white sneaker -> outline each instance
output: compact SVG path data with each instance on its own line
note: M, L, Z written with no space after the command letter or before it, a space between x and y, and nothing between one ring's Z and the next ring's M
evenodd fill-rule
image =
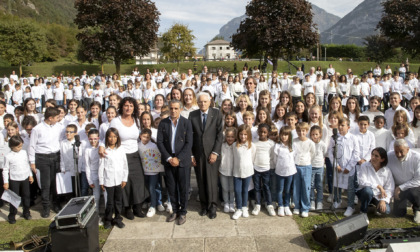
M317 203L316 208L318 210L322 210L323 208L323 204L324 203L321 202Z
M234 203L230 204L229 205L229 212L234 213L235 211Z
M285 215L285 208L281 206L282 207L278 207L278 215L282 217L286 216Z
M309 213L305 211L306 212L302 212L301 215L302 218L306 218L310 215L307 214Z
M414 214L414 222L418 224L420 224L420 211L415 211Z
M345 218L346 217L352 216L355 210L353 209L355 208L349 207L348 206L344 214Z
M300 210L298 209L294 209L293 212L294 215L299 215L300 214Z
M161 212L165 211L165 209L163 205L158 205L157 208L159 212Z
M368 217L367 213L363 213L364 216L368 224L370 223Z
M230 204L226 203L224 205L224 211L225 213L229 213L230 209L229 205Z
M249 217L248 207L242 207L242 217L247 218Z
M286 216L292 216L292 213L289 207L284 207L284 211Z
M104 224L101 218L99 218L99 224L98 222L99 226L103 226Z
M341 202L334 202L333 204L335 209L337 209L341 207Z
M173 213L173 211L171 203L168 203L167 206L166 211L171 214Z
M273 205L268 205L267 208L267 210L270 216L275 216L276 215Z
M291 200L290 203L290 208L294 208L295 206L294 202Z
M155 214L156 213L156 209L154 207L150 207L148 211L146 216L149 217L153 217Z
M239 219L240 216L242 216L242 211L243 210L240 209L236 210L232 217L232 219L236 220Z
M356 195L354 199L354 204L357 205L358 203L358 197Z
M252 215L253 215L257 216L259 213L261 209L261 205L257 204L256 206L255 204L254 210L253 208Z
M329 203L333 202L333 196L334 195L330 194L327 199L328 204Z
M312 211L316 210L315 207L315 201L311 201L310 211L311 210Z

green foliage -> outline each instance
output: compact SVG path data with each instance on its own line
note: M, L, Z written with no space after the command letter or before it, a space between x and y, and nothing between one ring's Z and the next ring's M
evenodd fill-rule
M168 31L163 34L161 40L163 45L161 49L162 53L170 60L175 60L178 62L185 58L187 56L194 56L196 51L193 41L195 38L188 26L180 24L174 24Z
M21 66L33 62L40 61L46 53L46 40L44 31L37 25L29 21L10 16L3 16L0 20L0 47L1 57L9 62L13 65L18 65L20 68L20 75L21 73Z
M320 47L322 48L327 48L327 55L328 57L341 58L352 58L354 59L359 58L363 58L365 53L365 47L354 45L355 44L349 45L345 45L329 44L325 44ZM315 48L315 52L316 54L316 50Z
M217 35L211 39L210 42L212 41L219 40L225 40L224 36L220 35Z
M376 62L380 64L384 61L393 57L397 54L396 50L392 48L391 44L390 44L384 36L380 35L373 35L365 38L366 42L364 43L366 46L366 56L370 58L371 60Z

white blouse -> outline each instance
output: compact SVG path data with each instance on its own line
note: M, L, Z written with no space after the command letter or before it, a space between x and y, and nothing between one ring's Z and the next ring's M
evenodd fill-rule
M248 143L242 144L238 146L236 146L236 141L234 144L233 153L234 167L233 172L233 176L239 178L247 178L253 175L254 173L254 168L253 163L255 156L256 151L254 143L253 145L252 143L250 148L248 148Z
M219 171L222 175L227 176L232 176L233 174L233 149L236 148L235 144L230 145L230 147L226 142L222 144L221 155L221 161L219 169Z
M122 182L126 182L128 177L128 165L124 149L123 150L122 146L119 148L110 149L112 148L106 148L107 153L106 157L100 159L99 164L99 168L98 172L99 178L99 184L107 187L111 187L121 185Z
M4 183L9 183L9 178L14 181L21 181L25 180L29 177L33 175L32 174L29 164L27 152L24 150L20 150L22 151L16 152L12 151L7 154L4 159L3 176Z
M99 157L98 147L94 148L92 147L88 147L85 151L84 157L85 163L85 167L86 175L89 185L94 184L93 180L99 180L98 175L99 165L100 155Z
M275 166L275 173L280 176L285 177L286 177L294 175L297 171L294 160L294 151L290 152L288 147L286 146L282 143L278 143L274 146L273 153L273 163Z

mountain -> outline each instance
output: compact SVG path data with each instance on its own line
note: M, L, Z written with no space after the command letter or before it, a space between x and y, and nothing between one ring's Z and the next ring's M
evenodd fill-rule
M381 4L385 0L366 0L361 3L354 9L334 25L330 28L321 33L321 43L347 44L363 45L364 39L362 38L372 35L377 34L376 27L381 18L383 10L383 6ZM332 39L330 38L332 33Z
M7 0L3 1L0 1L0 13L9 13L13 15L21 17L30 18L42 23L55 23L65 25L74 25L73 21L75 17L77 12L74 6L75 0Z
M334 15L327 12L323 9L313 4L312 5L312 10L314 15L313 18L313 22L317 24L319 29L321 33L322 32L334 25L334 24L340 20L340 18L339 17ZM218 36L223 36L227 41L231 41L231 36L236 32L240 25L241 21L247 17L246 15L242 15L242 16L234 18L220 28Z

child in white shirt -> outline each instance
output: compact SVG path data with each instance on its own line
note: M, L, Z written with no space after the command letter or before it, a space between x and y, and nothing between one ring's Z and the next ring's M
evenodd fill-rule
M143 93L143 98L145 103L149 104L150 108L153 109L153 105L154 93L152 87L152 85L150 81L147 81L146 88Z
M104 122L100 125L99 132L99 137L101 142L104 142L105 140L105 135L107 130L108 130L110 122L117 116L117 109L113 106L111 106L107 108L106 113L106 117L108 121Z
M221 160L219 169L220 175L220 179L223 193L224 209L225 213L231 212L231 213L235 212L234 203L234 189L233 166L233 148L235 148L234 143L236 139L236 128L230 127L225 129L225 141L222 145L221 150Z
M94 101L99 102L102 106L103 102L103 98L104 94L103 90L100 89L100 87L99 83L97 83L94 85L94 89L92 93L92 94Z
M388 151L388 148L393 140L392 132L384 127L386 119L383 115L379 115L374 117L374 126L369 127L369 131L370 131L374 134L375 138L375 147L381 147Z
M55 87L52 92L53 92L54 97L55 101L56 99L57 105L63 105L64 103L64 90L63 86L60 86L60 84L57 80L54 84L55 84Z
M32 87L28 86L25 88L25 92L23 94L23 101L24 101L29 98L31 98L31 88Z
M323 134L322 129L317 125L313 125L310 130L310 139L314 142L315 146L315 154L312 163L311 189L310 198L311 196L311 203L310 210L315 210L315 205L317 210L323 210L323 182L324 160L325 156L327 152L327 147L326 143L322 139ZM316 191L316 198L315 195L315 189Z
M27 152L24 150L22 150L23 142L22 138L18 135L10 137L8 145L11 150L4 158L3 177L4 184L3 185L4 190L10 190L18 194L22 198L23 212L23 217L27 220L31 220L30 209L30 191L29 186L33 183L33 179L31 170L29 164ZM10 203L10 209L8 217L9 224L15 224L16 222L15 217L17 213L17 209Z
M20 84L16 84L15 87L16 90L13 93L12 100L13 98L13 105L16 106L21 106L23 101L23 93L21 89Z

